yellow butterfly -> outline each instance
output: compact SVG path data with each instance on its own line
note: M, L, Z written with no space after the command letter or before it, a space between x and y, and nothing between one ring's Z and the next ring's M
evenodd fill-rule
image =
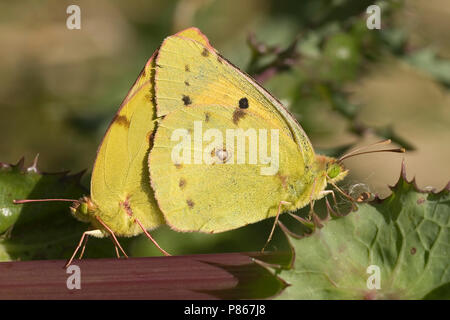
M194 231L212 233L227 231L271 217L276 217L268 242L281 213L301 208L331 193L326 187L343 179L348 174L339 160L315 154L312 145L300 125L281 103L251 78L220 55L210 44L207 38L197 28L189 28L165 39L161 46L149 60L125 99L107 131L98 151L91 179L91 196L75 201L71 208L72 213L77 219L91 224L94 229L85 232L67 265L71 263L87 236L103 237L112 236L118 253L118 247L126 255L116 238L134 236L144 232L165 255L169 254L160 247L147 231L166 223L174 230L186 232ZM184 162L174 161L174 156L178 151L186 156ZM226 142L227 132L231 132L235 135ZM173 134L184 133L176 139Z

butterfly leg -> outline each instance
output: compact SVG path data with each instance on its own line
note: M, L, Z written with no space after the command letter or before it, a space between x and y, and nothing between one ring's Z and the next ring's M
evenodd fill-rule
M119 258L120 260L120 256L119 251L117 245L114 244L116 254L117 258Z
M351 201L352 206L353 210L357 209L355 203L357 200L353 198L348 194L345 192L334 183L331 180L330 182L331 178L328 182L338 191L345 197Z
M293 237L293 238L300 239L304 237L304 235L297 234L288 229L281 221L278 221L278 224L282 231L289 235Z
M337 200L335 194L333 190L325 190L320 193L322 194L324 198L325 197L330 194L332 195L333 201L336 208L337 208L338 204L337 205Z
M300 239L304 237L306 235L304 234L297 234L288 229L281 221L278 221L278 224L280 228L284 233L293 237L293 238ZM309 228L313 230L315 226L314 223L309 221L294 214L290 213L288 213L288 214L302 224Z
M109 232L112 237L112 240L115 245L117 245L125 257L128 258L127 254L125 252L118 241L113 231L97 216L96 217L97 221Z
M321 192L321 195L326 198L325 199L327 204L328 209L332 211L332 213L337 214L335 215L340 215L339 210L338 204L337 201L336 196L333 190L325 190ZM328 201L329 200L325 197L330 194L331 194L333 199L335 210L336 208L336 213L330 206Z
M281 212L281 205L289 205L292 203L284 201L280 201L279 206L278 204L278 209L277 213L275 217L274 223L272 227L271 231L267 240L264 246L261 250L261 253L263 253L266 247L271 240L275 229L275 227L279 221L279 216Z
M81 252L78 258L80 260L81 260L84 254L85 250L89 237L89 236L90 235L86 234L84 242L82 248Z
M312 220L315 213L314 210L314 205L315 201L313 197L313 196L315 189L317 178L315 178L313 182L312 189L311 187L310 200L310 210L308 215L308 219L311 221Z
M87 231L83 232L82 236L76 248L71 257L65 265L64 267L67 268L72 262L76 255L76 254L84 242L83 248L81 253L79 259L81 259L84 252L85 247L87 242L87 237L90 235L94 236L98 236L100 231L101 230L89 230L91 231ZM86 239L86 242L83 241Z
M310 210L308 216L308 220L310 221L312 220L315 213L314 208L315 200L311 200L310 203Z
M161 252L166 256L170 256L171 255L159 246L159 245L147 231L140 221L136 218L134 218L134 220L141 228L145 234L153 243L160 251Z

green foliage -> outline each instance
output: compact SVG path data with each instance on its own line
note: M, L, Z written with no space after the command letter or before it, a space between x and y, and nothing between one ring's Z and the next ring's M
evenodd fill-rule
M65 172L49 174L39 172L37 165L37 156L32 166L25 168L23 158L15 165L11 165L0 163L0 234L12 227L14 225L19 226L24 224L31 223L44 219L62 210L67 207L67 203L57 202L50 203L29 205L25 204L15 205L12 200L29 199L60 198L78 199L85 191L79 182L82 173L74 175L69 175Z
M449 299L450 267L449 233L450 221L450 182L445 189L438 193L420 190L415 185L415 181L407 182L404 167L402 173L390 196L385 199L376 199L368 203L361 204L356 212L352 212L344 217L323 222L323 228L317 230L311 236L300 239L290 239L296 255L293 268L281 272L279 276L291 285L280 295L279 299L439 299ZM367 282L370 275L367 270L372 264L380 268L380 289L368 289Z
M427 70L441 82L448 74L447 70L438 70L445 62L431 63L427 57L417 59L408 52L406 45L409 40L401 28L391 26L382 31L368 29L366 25L367 16L361 13L372 3L350 2L337 3L322 10L322 15L314 11L325 4L319 0L315 5L304 3L300 4L302 13L312 10L312 16L305 19L309 22L300 26L296 37L287 47L271 46L257 40L255 35L251 35L248 42L251 50L251 58L246 70L259 81L263 82L279 96L287 97L290 110L298 115L301 124L312 140L318 137L330 137L337 134L335 127L343 127L343 131L361 137L370 132L382 138L389 139L408 150L415 150L414 143L395 131L391 126L371 126L363 122L359 116L361 107L351 102L347 86L364 77L364 73L372 66L393 55L420 68ZM391 1L379 2L383 12L383 24L392 25L394 15L402 6L401 2ZM279 78L281 73L288 73L293 76L287 79ZM334 13L340 17L337 22ZM330 126L330 122L334 122L336 126ZM319 112L325 115L318 117ZM314 24L313 29L308 23Z
M429 48L424 48L426 49L419 50L413 53L406 58L406 61L417 68L426 72L447 87L450 87L450 61L439 58L433 50Z

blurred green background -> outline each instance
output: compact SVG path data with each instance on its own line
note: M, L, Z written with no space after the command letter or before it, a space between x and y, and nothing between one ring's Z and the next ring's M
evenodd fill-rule
M25 156L29 164L36 154L40 154L40 169L46 171L70 170L76 172L86 168L91 171L98 145L110 121L147 60L165 37L187 27L196 26L208 36L212 45L237 66L259 77L268 69L276 71L263 84L296 115L317 150L331 152L336 148L352 145L364 145L383 138L390 138L410 150L405 155L391 154L373 154L350 159L345 162L351 173L343 185L347 189L356 183L364 183L370 190L386 196L389 192L387 185L397 181L402 159L406 159L408 178L415 176L420 187L432 186L441 189L450 179L450 36L450 3L446 0L377 1L381 8L382 30L369 30L366 26L366 8L375 2L362 0L306 1L255 0L241 1L194 0L188 1L117 1L37 1L0 2L0 162L12 163ZM67 30L66 25L66 7L75 3L81 7L81 30ZM169 237L160 244L168 246L173 238ZM260 229L268 232L272 221ZM201 234L192 241L205 242ZM86 175L83 182L88 185L90 175ZM235 235L225 237L228 243ZM137 241L133 245L139 247L141 242ZM262 234L261 244L267 237Z

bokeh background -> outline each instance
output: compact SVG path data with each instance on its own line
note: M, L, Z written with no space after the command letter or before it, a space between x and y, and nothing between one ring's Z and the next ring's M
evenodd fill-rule
M384 138L392 138L396 144L408 148L407 154L372 154L350 159L345 162L351 173L342 186L347 189L357 183L362 183L371 191L384 196L390 193L387 185L396 183L402 159L406 162L408 178L415 176L419 187L432 186L439 190L450 180L450 36L450 3L446 0L375 1L355 0L317 0L313 1L247 0L220 1L216 0L88 1L32 1L0 2L0 162L14 163L24 155L29 164L36 154L40 155L40 169L46 171L79 170L88 169L83 181L87 185L98 145L115 112L147 60L165 37L187 27L196 26L208 36L212 45L236 65L254 75L295 114L318 151L332 154L351 146L365 145ZM373 3L381 6L382 30L369 30L366 26L366 8ZM81 30L66 29L66 9L72 3L81 7ZM161 235L163 244L169 246L172 238ZM193 236L200 244L206 238Z

